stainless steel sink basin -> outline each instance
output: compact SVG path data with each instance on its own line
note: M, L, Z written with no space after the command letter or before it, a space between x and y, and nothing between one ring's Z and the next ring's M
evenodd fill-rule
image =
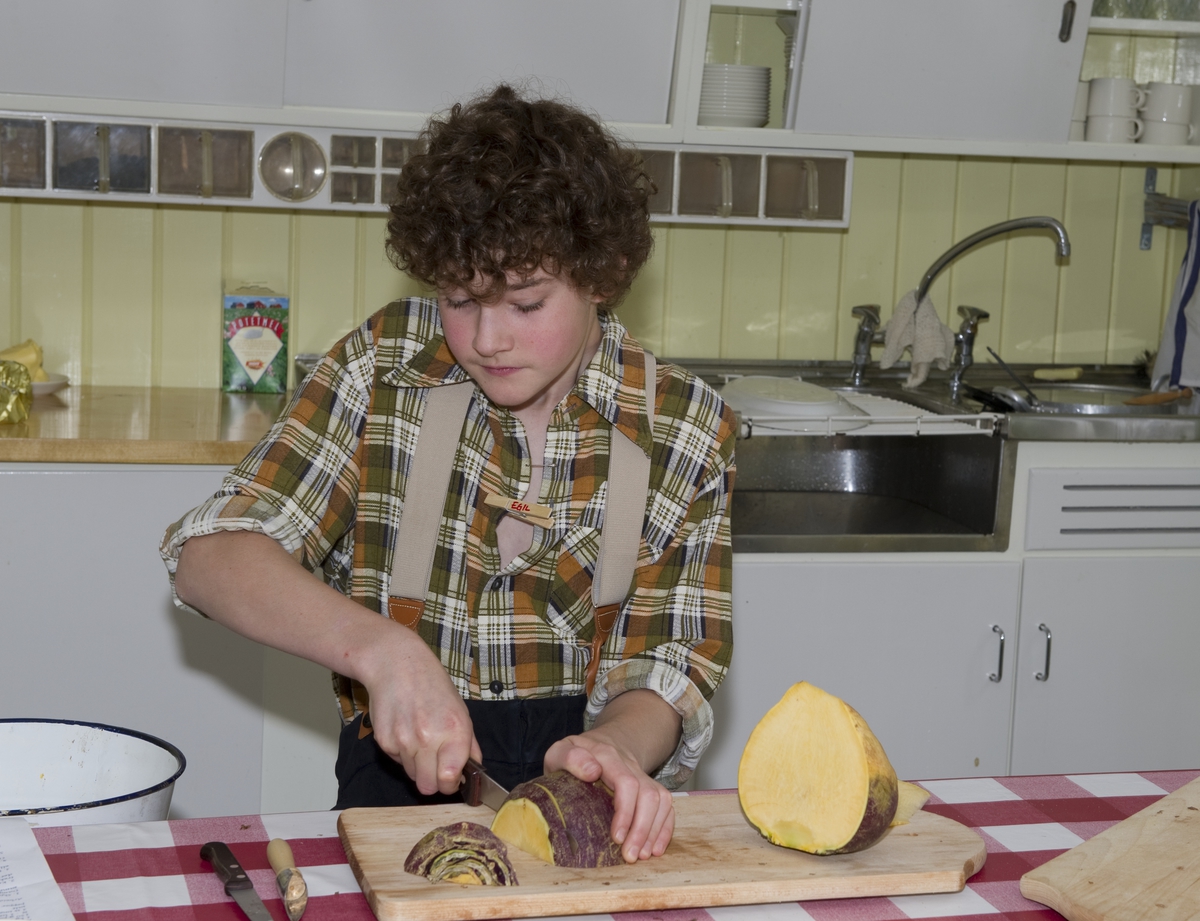
M742 439L736 446L737 477L731 511L734 552L759 552L1004 550L1008 540L1015 453L1007 439L987 435L847 436L773 436Z

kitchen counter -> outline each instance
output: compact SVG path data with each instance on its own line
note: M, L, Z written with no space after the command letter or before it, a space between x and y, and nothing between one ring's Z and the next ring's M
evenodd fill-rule
M288 838L310 891L305 920L340 919L374 920L348 864L336 831L337 812L329 812L203 818L134 824L34 829L35 837L76 920L133 921L155 913L182 921L244 921L244 916L198 853L202 843L222 839L231 844L273 917L285 917L265 851L271 837ZM984 915L1002 921L1061 918L1058 913L1024 898L1018 889L1021 875L1121 821L1199 776L1198 770L1143 773L996 777L922 782L932 795L925 808L972 828L983 836L989 854L985 865L959 893L784 903L752 909L729 907L703 912L622 912L623 921L654 921L663 917L762 918L829 921L976 918ZM588 915L589 919L611 921L611 915Z
M29 419L21 423L0 425L0 461L24 462L191 464L235 465L247 454L287 404L287 395L225 393L215 389L96 386L68 386L57 393L35 398Z

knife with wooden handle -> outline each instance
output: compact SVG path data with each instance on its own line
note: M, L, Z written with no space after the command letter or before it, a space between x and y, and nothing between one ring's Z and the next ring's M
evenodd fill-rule
M267 856L272 868L275 872L278 886L290 921L299 921L306 908L308 894L305 880L297 868L291 847L285 839L275 838L267 844Z
M212 865L214 872L223 883L226 894L232 897L251 921L273 921L242 866L228 846L223 842L210 842L201 847L200 856Z
M500 785L487 774L482 765L470 758L463 769L461 787L464 802L468 805L475 806L482 804L487 806L497 812L510 792Z

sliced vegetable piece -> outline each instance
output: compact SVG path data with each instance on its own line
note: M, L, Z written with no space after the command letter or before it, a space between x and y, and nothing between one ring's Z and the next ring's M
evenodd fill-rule
M518 885L516 873L508 857L506 845L487 826L470 822L461 822L436 828L424 836L411 850L404 864L406 872L428 878L432 882L451 882L475 885Z
M915 813L921 809L930 796L929 792L914 784L903 781L898 781L898 803L895 815L890 823L891 827L907 824Z
M507 843L556 866L579 868L592 868L618 865L624 862L619 847L611 838L611 828L615 812L612 792L601 783L588 783L565 771L558 771L519 785L512 790L491 824L492 831Z
M739 767L738 786L740 802L748 820L773 843L815 854L848 853L870 847L886 833L897 809L898 779L879 742L860 715L845 702L806 682L795 683L755 727L744 749Z

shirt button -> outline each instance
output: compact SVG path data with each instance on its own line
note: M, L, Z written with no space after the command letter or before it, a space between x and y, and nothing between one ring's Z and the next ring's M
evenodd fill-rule
M489 689L493 694L497 695L501 694L504 689L503 683L499 680L493 680L489 685Z

